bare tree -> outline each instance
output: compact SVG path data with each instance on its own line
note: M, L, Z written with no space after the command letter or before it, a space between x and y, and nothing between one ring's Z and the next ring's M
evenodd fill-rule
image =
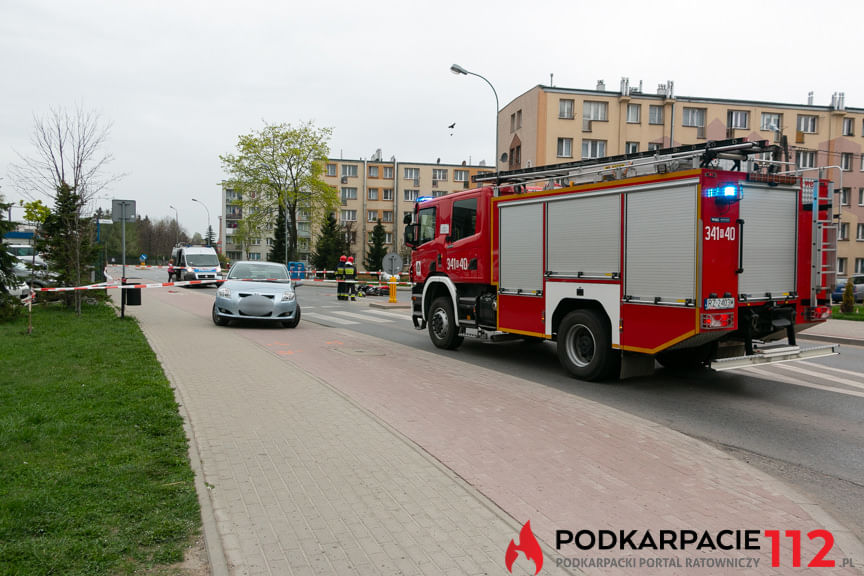
M70 186L86 205L110 184L122 176L110 176L105 173L107 166L113 159L112 155L103 151L111 127L110 123L103 122L97 113L78 107L73 110L51 108L45 117L34 117L34 130L31 140L35 155L29 156L17 152L20 163L13 164L10 171L14 186L24 195L32 199L39 194L54 199L60 186L65 183Z
M79 284L84 276L81 256L87 256L86 248L90 236L89 221L83 213L101 191L120 176L109 177L105 171L113 156L103 151L111 125L102 122L98 114L78 108L71 110L52 108L45 117L34 117L34 131L31 139L34 149L33 156L28 156L18 153L21 163L11 165L10 171L14 186L26 197L33 199L39 194L52 199L55 205L54 214L59 220L55 228L56 241L71 242L75 245L65 247L63 261L56 262L63 276ZM80 293L76 292L75 307L80 314ZM62 203L64 212L61 216L59 212Z

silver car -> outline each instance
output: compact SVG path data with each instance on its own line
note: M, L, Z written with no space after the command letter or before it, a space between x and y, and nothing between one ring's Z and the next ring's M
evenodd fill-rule
M216 325L225 326L233 319L242 319L280 322L284 327L294 328L299 324L301 313L294 289L300 282L290 280L289 272L285 265L278 263L255 261L241 261L233 264L224 282L218 289L212 312L212 319Z

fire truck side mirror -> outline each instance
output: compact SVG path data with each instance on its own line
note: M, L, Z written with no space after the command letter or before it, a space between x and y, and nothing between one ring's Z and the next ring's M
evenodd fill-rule
M413 248L417 246L417 234L419 229L418 225L414 224L409 224L405 226L404 233L404 242L406 246Z

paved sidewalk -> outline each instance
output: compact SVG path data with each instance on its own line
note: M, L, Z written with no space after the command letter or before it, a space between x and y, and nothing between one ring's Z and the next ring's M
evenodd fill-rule
M542 574L560 574L553 549L555 530L799 530L830 529L837 539L830 558L864 563L861 543L813 504L774 479L701 442L655 424L559 390L460 362L455 352L450 359L350 332L302 322L297 330L213 327L203 298L161 292L133 311L179 394L200 460L206 533L216 576L222 567L232 574L506 574L504 550L527 519L547 552ZM656 552L565 550L564 556L652 558L758 558L759 569L737 568L729 574L782 574L794 572L787 560L781 568L770 568L770 545L760 551ZM585 569L587 574L717 574L716 569L669 568ZM513 574L534 573L534 565L519 555ZM803 558L813 558L821 542L802 541ZM820 574L858 574L839 567L819 570Z
M864 346L864 322L847 320L831 319L820 325L816 326L800 333L800 337L816 340L834 342L842 344Z

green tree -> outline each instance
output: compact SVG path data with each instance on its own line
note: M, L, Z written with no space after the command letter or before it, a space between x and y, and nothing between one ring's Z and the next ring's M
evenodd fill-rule
M63 286L77 286L85 283L87 269L83 262L90 262L96 254L92 248L91 229L91 219L81 217L84 200L69 184L62 182L56 193L54 207L43 225L43 235L40 241L40 247L55 266L55 270L58 275L58 283ZM68 306L74 305L77 313L80 313L80 291L62 293Z
M321 179L329 149L328 140L332 133L330 128L317 128L309 121L296 128L284 123L264 126L260 131L240 136L237 145L237 153L219 156L223 167L230 176L226 184L239 193L242 200L237 201L243 206L244 220L257 220L250 223L249 229L272 228L279 205L284 208L288 225L287 235L289 260L296 260L298 239L297 221L302 212L311 222L331 212L339 203L338 193Z
M274 262L281 262L287 265L289 261L287 259L287 251L286 218L284 206L280 204L279 206L274 228L274 241L271 249L268 255L268 260Z
M4 249L0 249L0 294L8 294L8 288L12 286L12 283L15 278L14 273L14 261L12 256ZM3 218L10 206L11 205L3 203L3 197L0 195L0 239L9 232L13 231L15 227L14 223Z
M385 245L386 237L386 231L380 218L372 229L372 240L364 260L367 271L374 272L380 270L382 266L383 259L387 252Z
M316 269L323 270L331 270L335 269L341 255L347 255L349 247L345 239L344 232L339 225L333 213L330 213L322 225L320 234L316 242L315 250L311 255L311 263Z
M854 286L852 277L850 276L847 280L843 294L840 309L841 312L845 314L852 314L854 311Z

